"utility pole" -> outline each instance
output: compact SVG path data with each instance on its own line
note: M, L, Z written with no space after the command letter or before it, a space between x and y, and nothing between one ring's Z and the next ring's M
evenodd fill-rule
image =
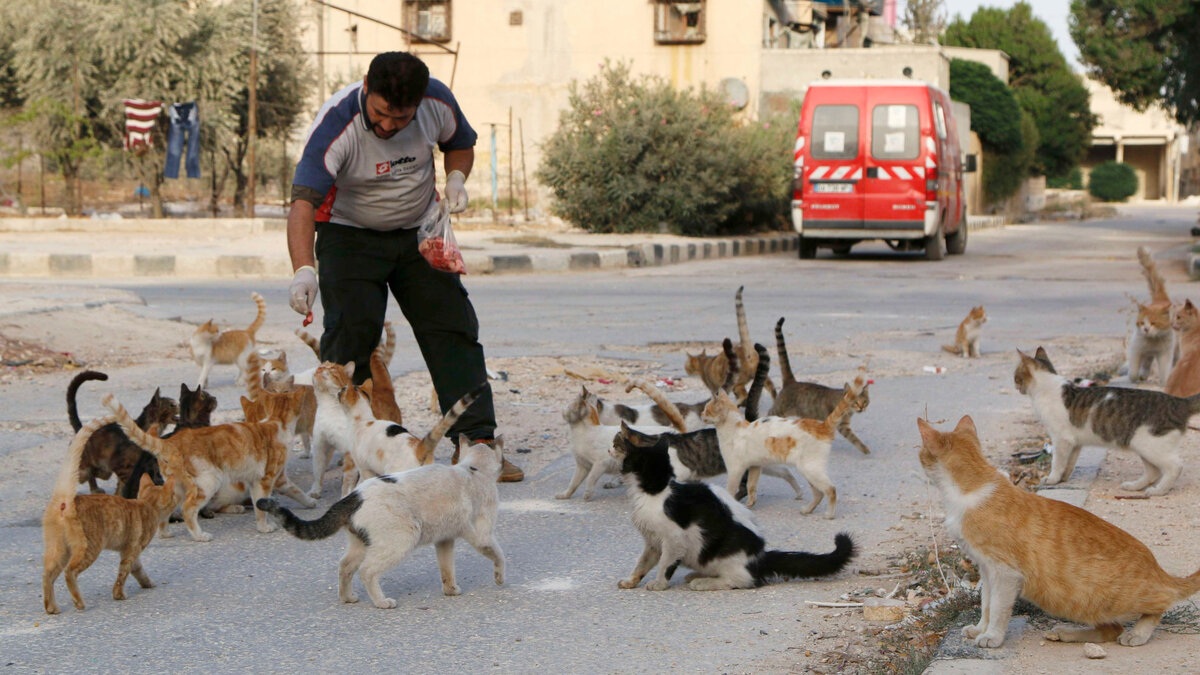
M255 139L257 132L257 66L258 0L252 0L252 39L250 48L248 109L247 140L248 183L246 195L248 214L250 218L255 218L255 195L256 173Z

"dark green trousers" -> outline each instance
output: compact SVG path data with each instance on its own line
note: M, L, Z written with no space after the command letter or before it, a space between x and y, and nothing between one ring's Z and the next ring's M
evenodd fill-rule
M415 229L382 232L318 222L316 244L320 296L324 313L321 352L323 360L341 363L355 362L354 382L361 383L370 377L369 358L381 338L389 288L411 327L437 391L442 411L448 410L459 398L486 380L485 354L478 338L478 320L459 275L434 270L418 252ZM449 438L465 435L471 440L494 438L496 425L490 386L450 429Z

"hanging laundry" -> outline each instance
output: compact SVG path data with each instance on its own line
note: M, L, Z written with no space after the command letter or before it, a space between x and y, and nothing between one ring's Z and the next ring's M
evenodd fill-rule
M186 156L184 160L186 173L189 178L197 178L201 177L199 156L200 152L198 107L196 102L174 103L168 109L170 124L168 135L166 164L164 170L164 177L174 179L179 177L179 163L184 150L185 136L186 134Z
M151 132L162 109L162 103L158 101L147 101L140 99L126 99L123 101L125 110L125 133L124 146L127 151L133 150L143 144L149 146L153 145Z

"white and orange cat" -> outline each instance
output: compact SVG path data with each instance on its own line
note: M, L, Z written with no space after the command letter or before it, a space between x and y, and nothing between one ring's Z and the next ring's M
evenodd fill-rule
M1164 392L1173 396L1186 397L1200 394L1200 312L1189 298L1177 312L1173 320L1173 327L1179 334L1178 342L1180 349L1180 356L1167 380Z
M1157 269L1156 265L1147 249L1139 247L1137 253L1143 275L1147 281L1152 299L1147 303L1137 303L1137 317L1127 345L1127 359L1128 375L1131 382L1135 384L1145 380L1152 370L1159 384L1166 384L1176 353L1175 332L1172 328L1172 304L1166 290L1165 281Z
M972 308L968 314L959 325L956 332L954 345L942 345L942 350L967 358L976 358L980 356L980 349L979 345L983 326L988 317L985 308L981 305Z
M1086 625L1091 628L1057 627L1045 635L1047 640L1069 642L1100 642L1116 639L1121 645L1136 646L1147 643L1165 611L1200 590L1200 570L1187 577L1175 577L1161 569L1150 550L1129 533L1080 508L1019 489L984 458L976 428L969 415L963 417L952 432L940 432L921 419L916 420L923 442L918 458L927 474L944 496L946 529L981 570L981 617L979 623L963 628L964 635L980 647L993 648L1002 646L1015 599L1022 596L1053 616ZM1129 619L1137 619L1131 628L1122 626Z
M262 326L266 315L266 303L260 294L255 292L250 295L258 307L256 317L246 329L233 329L220 331L211 319L199 326L190 338L190 347L193 360L202 368L199 377L199 386L206 389L212 365L223 365L236 364L239 369L239 374L236 380L236 385L244 385L248 373L246 360L256 347L255 338L257 330Z

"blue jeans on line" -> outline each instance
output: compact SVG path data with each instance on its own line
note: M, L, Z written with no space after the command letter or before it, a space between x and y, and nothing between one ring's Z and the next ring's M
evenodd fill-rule
M199 155L200 151L198 107L195 102L172 104L168 109L170 124L168 135L166 164L163 177L174 179L179 177L179 165L184 143L185 131L187 136L187 144L185 164L186 173L189 178L197 178L201 177Z

